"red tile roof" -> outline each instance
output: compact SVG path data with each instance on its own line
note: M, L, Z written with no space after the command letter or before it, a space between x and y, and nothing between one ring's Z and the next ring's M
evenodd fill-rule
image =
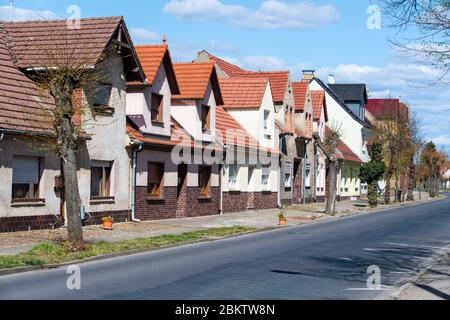
M220 78L219 82L224 102L223 106L225 109L230 108L240 108L244 109L251 108L260 108L267 87L268 79L266 78L250 78L234 77L232 78Z
M136 51L145 73L147 79L146 84L152 86L154 81L161 64L164 64L165 71L168 78L172 93L174 94L178 94L179 90L175 75L174 69L172 63L169 50L167 44L163 44L159 45L146 45L136 46Z
M201 100L205 97L209 82L211 81L217 105L223 105L223 101L214 64L213 62L199 63L195 62L193 63L178 63L174 64L174 68L176 77L180 91L180 94L172 96L173 99L186 100Z
M233 118L223 107L219 106L216 109L216 125L217 135L222 143L228 145L263 150L267 152L276 153L280 151L274 148L268 148L264 147L257 142L248 131L247 131L240 125L238 121Z
M81 28L77 29L69 29L67 26L67 20L46 20L22 22L10 22L4 23L5 29L11 38L11 45L17 59L16 66L21 68L36 67L46 67L54 62L49 60L51 56L61 61L69 58L79 64L86 66L94 66L102 56L113 34L118 28L122 21L122 17L103 17L101 18L95 18L81 19ZM49 50L54 50L50 55Z
M218 64L221 68L228 76L233 77L256 77L267 78L270 80L274 104L279 104L283 103L289 80L290 76L290 71L259 71L257 72L245 70L237 66L215 56L209 53L210 60Z
M364 162L340 139L339 139L336 147L336 157L343 160L353 162L359 163L363 163ZM327 125L325 129L325 131L326 136L330 136L331 134L331 130Z
M153 145L158 145L172 147L181 143L184 146L193 146L193 139L191 135L175 120L171 117L171 134L170 139L151 137L153 136L146 136L140 132L136 124L132 120L131 118L127 117L126 127L126 131L130 138L135 139L143 143Z
M388 115L393 112L397 112L400 108L400 100L398 99L369 99L366 108L376 119L382 118Z
M295 105L295 110L298 111L304 110L304 106L305 106L307 92L309 84L309 81L302 81L298 82L293 82L292 85L292 89L294 97Z
M243 69L218 57L209 54L209 58L215 62L227 75L232 76L244 72L246 72L247 71Z
M311 96L313 108L313 120L319 120L321 115L322 111L323 110L325 114L325 121L327 122L328 118L326 104L325 95L325 91L321 91L317 90L319 91L311 91Z
M272 92L273 100L275 104L280 104L284 102L285 95L286 93L290 75L289 71L283 71L261 72L253 72L245 71L247 72L233 74L236 76L243 77L264 78L268 78L270 81Z
M40 89L27 77L15 67L6 43L7 36L1 24L0 25L0 128L9 131L14 131L22 133L27 133L54 134L52 111L54 108L54 101L46 92Z

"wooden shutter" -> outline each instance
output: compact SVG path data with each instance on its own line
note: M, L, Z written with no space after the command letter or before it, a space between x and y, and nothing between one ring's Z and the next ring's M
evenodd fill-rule
M38 184L39 182L40 171L39 166L39 158L37 157L13 156L13 184Z

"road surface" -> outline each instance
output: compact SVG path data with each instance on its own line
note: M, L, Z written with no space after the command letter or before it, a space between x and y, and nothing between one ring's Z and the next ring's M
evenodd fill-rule
M0 277L0 299L374 299L381 291L367 289L368 266L377 265L381 272L381 287L388 289L406 277L416 273L418 266L425 263L438 251L450 243L450 198L447 193L445 200L315 223L306 225L241 236L218 241L194 244L92 262L79 265L81 269L81 290L68 290L66 284L68 278L67 267L4 276Z

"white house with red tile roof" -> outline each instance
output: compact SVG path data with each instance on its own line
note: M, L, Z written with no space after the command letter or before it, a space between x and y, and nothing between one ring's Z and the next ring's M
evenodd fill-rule
M254 141L254 146L250 147L241 143L233 153L237 157L229 158L231 148L226 148L227 155L223 170L223 190L224 204L228 202L230 206L227 211L234 211L245 210L250 208L259 209L275 208L279 205L278 192L278 183L279 154L274 124L274 109L269 79L240 77L220 78L219 82L224 102L223 111L218 119L217 126L222 126L224 130L237 130L250 137L249 141ZM230 146L225 139L224 146ZM224 131L222 135L228 133Z
M293 97L291 79L289 71L259 71L257 72L245 70L211 54L204 50L199 52L196 61L213 61L218 69L222 71L218 74L222 77L237 77L260 78L269 79L271 84L272 96L275 108L275 127L276 131L275 135L279 138L279 145L281 157L280 168L281 171L279 188L280 200L282 205L288 205L301 202L301 186L299 186L301 179L302 170L300 169L302 149L297 147L294 123L295 102Z
M43 68L54 66L55 60L48 58L57 51L56 59L64 58L81 67L92 67L102 75L100 83L94 89L85 87L74 91L73 102L77 112L73 120L80 130L79 164L78 179L81 202L86 214L86 224L100 223L103 216L111 214L117 222L129 219L130 198L128 185L129 177L129 157L126 147L129 141L125 134L126 81L144 81L144 75L122 17L81 19L81 29L67 29L66 20L53 20L6 23L0 23L0 65L0 81L4 81L0 95L0 179L2 183L0 190L0 232L59 227L65 220L65 204L63 194L61 160L54 155L53 149L55 137L52 114L54 102L27 77L29 72L38 72ZM119 44L122 50L117 50L113 43ZM60 53L67 52L76 54L69 56ZM69 51L66 46L72 46Z

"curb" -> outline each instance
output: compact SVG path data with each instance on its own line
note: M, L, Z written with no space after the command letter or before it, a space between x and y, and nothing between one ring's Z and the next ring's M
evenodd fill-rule
M114 258L155 251L163 249L168 249L182 246L215 241L228 239L237 237L256 233L270 231L278 228L265 227L265 228L259 229L247 232L240 233L232 235L224 236L216 238L205 238L198 241L191 241L178 244L164 246L152 248L144 249L139 249L124 251L108 254L100 255L80 260L71 261L58 264L52 264L37 266L24 266L13 268L4 269L0 269L0 276L10 275L15 274L24 273L32 271L40 271L45 270L56 269L62 267L69 266L75 264L79 264L92 262Z

